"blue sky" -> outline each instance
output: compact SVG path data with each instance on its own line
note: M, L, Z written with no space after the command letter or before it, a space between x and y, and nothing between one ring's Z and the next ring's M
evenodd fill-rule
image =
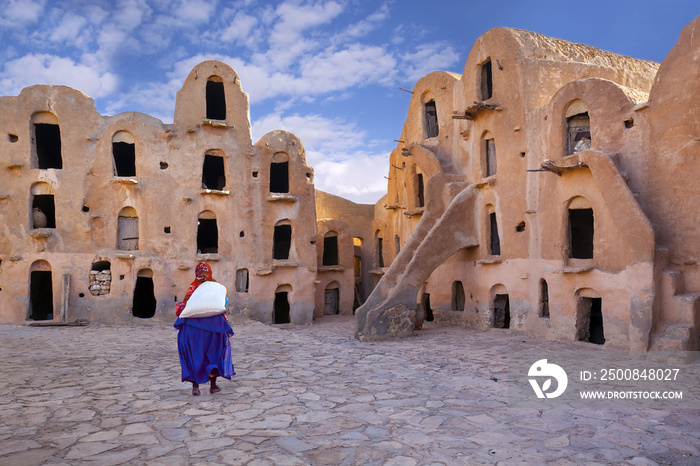
M125 111L140 111L172 123L175 95L193 66L206 59L219 59L231 65L241 77L243 89L250 96L253 143L270 130L283 129L296 133L305 144L308 164L314 167L317 188L360 202L373 203L385 193L388 156L401 132L410 96L398 88L410 89L419 78L436 69L461 73L470 48L478 36L493 26L521 28L639 58L661 61L675 43L682 28L700 13L698 0L588 0L584 2L537 0L528 1L468 0L278 0L0 0L0 95L17 95L23 87L35 84L63 84L79 89L94 99L99 112L108 116Z

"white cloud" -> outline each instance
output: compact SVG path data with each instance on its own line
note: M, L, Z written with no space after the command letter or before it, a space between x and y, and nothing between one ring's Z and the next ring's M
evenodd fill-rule
M70 13L65 14L56 28L50 32L49 37L50 41L81 47L88 42L89 38L86 32L87 21L84 17Z
M0 23L4 26L21 27L27 24L37 22L44 11L45 0L10 0L5 2L0 3Z
M212 1L200 0L181 0L178 6L173 7L176 17L188 23L203 23L209 20L215 10L216 4L216 0Z
M248 44L250 39L255 27L258 23L258 19L242 12L237 12L231 23L219 36L220 39L224 41L237 41Z
M388 172L389 152L372 153L366 151L366 133L358 129L355 124L336 119L328 119L318 115L296 115L284 116L277 113L267 115L252 123L253 140L256 141L266 133L278 129L289 131L300 138L305 147L307 164L314 168L316 188L341 196L360 203L375 203L386 191L387 187L384 175Z
M441 70L446 70L458 62L459 56L452 46L445 42L432 42L434 43L423 44L418 46L416 51L412 53L406 53L401 57L403 61L402 67L405 71L405 77L409 82L414 82L432 71Z
M72 59L45 54L30 54L17 59L6 62L0 75L0 95L16 95L25 87L37 84L48 84L65 85L79 90L94 98L102 97L110 94L116 90L118 82L117 76L109 72L103 72L81 63L76 63Z

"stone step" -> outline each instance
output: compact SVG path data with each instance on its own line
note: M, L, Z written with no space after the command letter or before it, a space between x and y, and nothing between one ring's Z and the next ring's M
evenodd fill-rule
M686 293L684 294L678 294L674 296L676 302L679 320L679 323L693 326L700 321L700 293Z
M650 350L655 351L696 351L698 346L697 337L692 326L687 324L662 324L652 339Z

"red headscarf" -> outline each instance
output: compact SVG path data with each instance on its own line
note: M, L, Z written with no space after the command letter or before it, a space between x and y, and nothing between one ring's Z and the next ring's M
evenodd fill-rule
M195 279L190 285L182 302L178 302L176 305L176 315L179 315L185 308L187 301L195 290L203 283L207 281L215 281L212 277L212 270L210 264L201 261L195 268Z

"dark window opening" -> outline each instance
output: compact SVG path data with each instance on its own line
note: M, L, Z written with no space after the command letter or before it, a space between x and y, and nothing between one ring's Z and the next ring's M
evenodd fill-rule
M425 205L424 194L424 182L423 175L421 174L417 174L417 206L420 207L424 207Z
M204 189L223 190L226 185L226 179L224 167L224 158L220 156L206 154L204 160L202 176L202 186Z
M135 146L133 143L121 142L112 142L113 149L114 169L115 176L124 177L131 177L136 176L135 161Z
M216 219L198 219L197 246L198 253L218 253L218 228Z
M242 238L245 237L245 233L244 231L240 231L239 236L240 237Z
M90 210L88 206L84 205L81 210L83 211L81 212L86 212L86 214Z
M289 184L288 161L284 162L271 163L270 170L270 193L289 193Z
M490 99L492 96L493 89L492 80L492 65L490 59L481 66L481 99L482 101Z
M101 272L106 270L109 271L111 267L111 265L109 261L97 261L92 264L92 266L91 270Z
M53 194L39 194L33 196L32 207L32 228L56 228L55 215L55 203Z
M590 121L588 113L584 112L567 118L568 129L567 148L567 154L570 155L591 148L591 142Z
M588 341L588 342L601 345L605 343L603 326L602 305L602 298L580 298L577 311L576 325L577 337L577 341Z
M338 242L338 238L335 234L334 236L328 236L324 237L324 244L322 264L325 266L331 266L340 264L339 263Z
M437 115L436 105L434 100L425 103L425 118L426 130L427 138L432 138L437 137L439 133L439 129Z
M490 231L490 249L489 251L491 255L500 255L500 241L498 231L497 221L496 217L496 213L492 213L489 215Z
M434 321L434 314L430 304L430 294L428 293L424 293L421 302L423 307L425 311L425 319L423 320L430 322Z
M273 259L283 260L288 259L291 245L292 229L292 225L278 225L274 227L273 250Z
M326 289L324 295L324 308L323 315L335 315L339 314L339 288L334 288L332 289Z
M164 233L166 234L170 234L171 232L171 228L170 226L166 226L165 228L164 226Z
M509 296L508 294L496 294L494 301L494 314L493 316L494 328L510 328L510 319Z
M628 129L633 127L634 125L634 119L631 117L630 117L624 120L625 129L626 128Z
M34 125L35 131L35 141L38 165L39 169L47 169L51 168L58 169L62 169L61 143L60 130L59 126L54 124L48 124L38 123Z
M384 267L383 250L383 238L377 238L377 247L378 261L378 265L380 268Z
M132 307L132 316L139 318L152 318L155 314L156 306L157 302L154 293L154 285L152 277L137 277L137 279L134 291Z
M290 323L290 307L288 299L288 292L275 292L274 309L274 324L283 324Z
M253 171L252 174L253 177L256 178L257 178L258 174L258 171Z
M497 164L495 143L494 139L485 139L486 151L486 177L491 176L496 174L497 170Z
M118 216L118 243L117 248L121 250L138 250L139 248L138 242L139 238L138 231L138 217L128 217Z
M226 120L226 105L224 87L224 82L208 81L206 85L206 118L214 120Z
M521 232L525 231L525 229L526 225L524 221L522 221L517 225L516 226L516 232Z
M248 269L239 269L236 273L236 283L235 281L236 292L244 293L248 293L249 285L249 273Z
M160 169L163 170L167 169L169 167L168 163L164 162L160 162Z
M570 245L570 257L580 259L593 259L594 220L593 209L569 209L569 223Z
M17 135L8 133L8 138L9 142L13 143L17 142L19 138L18 137Z
M32 271L30 275L30 287L29 320L52 320L54 311L53 304L52 275L52 271Z
M461 281L453 281L452 298L452 311L464 311L465 307L465 302L466 300L463 285Z
M540 292L539 311L538 313L540 317L550 317L549 311L549 307L548 286L546 280L542 279L540 281Z

